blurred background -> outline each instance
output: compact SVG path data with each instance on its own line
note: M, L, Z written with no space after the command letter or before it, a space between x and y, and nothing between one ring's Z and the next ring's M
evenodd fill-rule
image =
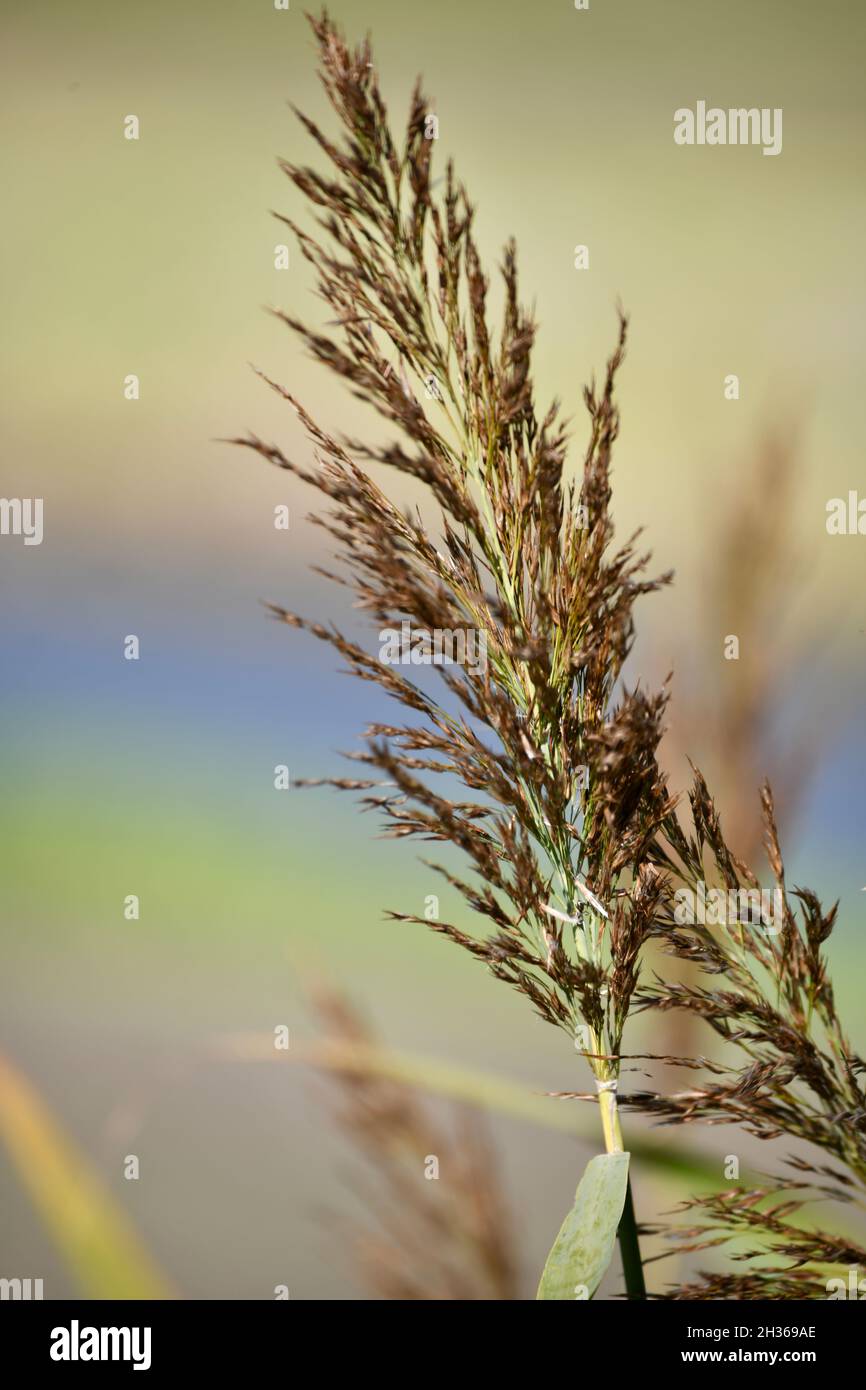
M216 440L251 429L299 459L311 455L294 416L248 369L251 362L290 388L328 428L359 433L370 417L309 362L262 305L317 319L307 268L292 246L288 271L273 265L283 231L268 209L309 221L275 157L318 160L286 102L330 125L300 4L280 13L266 0L152 0L147 6L3 2L3 496L44 498L44 544L2 537L2 1049L17 1080L5 1086L8 1148L0 1150L0 1275L44 1277L46 1298L92 1294L87 1251L59 1241L23 1172L56 1124L111 1211L120 1209L167 1289L190 1298L345 1298L381 1294L359 1268L352 1224L372 1221L354 1133L334 1123L327 1090L303 1060L335 1023L310 1007L310 980L344 992L392 1049L514 1082L514 1095L583 1087L586 1077L560 1036L442 939L382 919L386 907L419 913L442 883L336 793L274 790L275 764L298 776L334 775L365 721L384 712L379 695L337 675L330 651L267 620L261 599L355 630L346 598L308 570L327 559L300 484ZM562 397L582 456L581 389L614 344L618 298L632 317L613 485L620 536L642 526L657 569L676 569L676 586L643 602L631 675L655 682L674 671L668 764L682 787L689 753L704 769L741 844L753 849L757 785L766 774L779 786L788 877L843 903L830 952L838 1000L856 1044L866 1047L863 825L864 538L826 535L826 501L866 487L863 47L866 11L852 0L754 0L543 3L338 1L329 8L357 39L370 30L383 89L398 128L419 70L440 120L437 159L452 155L478 209L477 235L491 269L509 235L519 244L524 292L542 323L535 373L541 399ZM493 1117L487 1171L514 1215L514 1293L528 1297L595 1139L593 1115L537 1101L547 1120ZM672 112L697 102L784 109L784 149L675 147ZM662 1130L664 1147L754 1156L741 1138ZM686 1193L655 1169L637 1180L638 1215L652 1215ZM443 1146L441 1097L426 1110L431 1154ZM243 1044L289 1027L288 1053ZM741 661L723 660L725 635L741 636ZM288 532L273 527L277 503L292 511ZM574 270L575 245L589 246L589 270ZM128 634L140 638L140 661L123 659ZM123 138L126 115L139 116L140 140ZM124 919L127 895L140 896L140 920ZM140 377L140 400L123 398L127 375ZM740 400L725 400L724 378L739 376ZM141 1177L123 1177L134 1153Z

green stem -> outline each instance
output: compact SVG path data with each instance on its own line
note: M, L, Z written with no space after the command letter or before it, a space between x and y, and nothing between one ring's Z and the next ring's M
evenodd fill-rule
M618 1234L627 1298L631 1300L646 1300L646 1290L631 1188L631 1182L629 1177L627 1184L625 1203L618 1230Z
M646 1300L646 1290L632 1195L630 1176L627 1185L625 1202L618 1229L618 1234L627 1298L631 1300ZM615 1092L606 1090L599 1093L599 1104L606 1149L608 1153L624 1152L620 1122Z

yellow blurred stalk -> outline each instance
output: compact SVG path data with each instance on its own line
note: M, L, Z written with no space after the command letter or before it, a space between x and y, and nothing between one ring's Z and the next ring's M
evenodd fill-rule
M177 1296L142 1244L131 1222L85 1157L59 1125L33 1086L8 1059L0 1055L0 1131L24 1188L86 1299L169 1299Z

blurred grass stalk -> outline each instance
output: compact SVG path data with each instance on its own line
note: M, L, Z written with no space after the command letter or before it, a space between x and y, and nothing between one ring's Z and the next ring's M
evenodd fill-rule
M92 1299L158 1300L177 1296L146 1250L129 1219L86 1158L60 1126L34 1087L8 1059L0 1054L0 1131L22 1184L84 1297Z
M573 1105L539 1093L527 1092L523 1085L491 1073L446 1061L375 1045L328 1040L295 1044L287 1051L276 1051L272 1036L265 1034L233 1034L215 1039L211 1055L236 1060L263 1061L291 1061L327 1071L384 1078L454 1101L462 1102L500 1116L567 1133L586 1143L595 1142L595 1106L588 1106L586 1133L581 1133ZM630 1136L629 1151L662 1176L682 1178L703 1186L717 1186L717 1164L711 1164L699 1155L677 1152L663 1143Z

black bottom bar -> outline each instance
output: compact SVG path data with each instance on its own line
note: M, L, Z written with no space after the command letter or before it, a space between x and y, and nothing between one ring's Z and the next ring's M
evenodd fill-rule
M603 1356L619 1382L623 1372L654 1376L677 1370L700 1377L706 1367L760 1369L772 1378L794 1368L824 1375L842 1365L855 1365L865 1323L856 1311L837 1306L843 1299L797 1303L748 1302L682 1303L575 1302L561 1311L528 1303L519 1315L512 1305L474 1305L471 1324L450 1304L416 1305L409 1324L405 1304L398 1313L389 1303L364 1303L357 1313L350 1302L334 1301L316 1316L309 1302L4 1302L0 1307L3 1362L25 1376L32 1370L57 1376L139 1373L155 1379L185 1371L221 1378L258 1368L281 1368L289 1381L299 1371L308 1378L317 1363L331 1378L336 1365L346 1364L360 1371L382 1368L386 1347L399 1351L403 1379L422 1372L425 1382L439 1357L445 1374L454 1375L457 1335L465 1351L478 1347L477 1365L487 1371L503 1358L518 1354L523 1334L526 1354L537 1360L540 1348L552 1349L561 1371L568 1362L577 1370ZM497 1323L506 1308L508 1323Z

